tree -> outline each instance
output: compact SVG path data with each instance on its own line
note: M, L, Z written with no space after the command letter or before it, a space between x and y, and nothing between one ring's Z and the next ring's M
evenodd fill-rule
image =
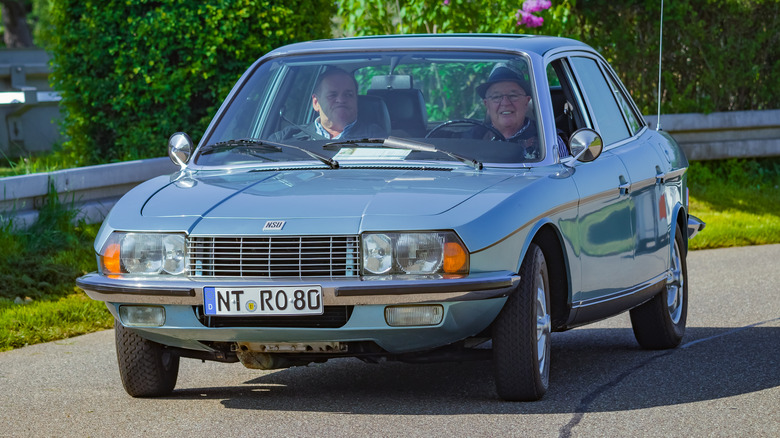
M166 2L145 0L59 0L51 3L50 18L52 25L47 47L52 57L52 87L61 92L60 108L64 112L62 158L76 165L146 158L163 155L167 138L176 131L187 131L195 140L201 136L222 101L247 67L264 53L287 43L330 36L333 5L332 0L179 0Z

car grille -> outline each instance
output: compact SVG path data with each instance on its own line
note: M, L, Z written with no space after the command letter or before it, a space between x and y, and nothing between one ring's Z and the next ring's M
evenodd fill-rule
M354 306L324 306L324 313L320 315L278 316L208 316L204 315L202 306L196 306L195 311L198 318L204 326L212 328L244 327L277 328L339 328L344 326L348 321L352 313Z
M253 278L288 277L347 277L359 275L358 236L315 236L275 237L190 237L188 244L189 265L188 272L191 277L230 277Z

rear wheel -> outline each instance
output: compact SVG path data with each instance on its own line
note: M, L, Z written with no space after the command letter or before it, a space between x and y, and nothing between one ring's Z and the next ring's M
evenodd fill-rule
M550 292L548 271L543 252L537 245L531 244L520 270L521 281L517 289L511 294L493 326L493 362L497 392L502 399L514 401L531 401L540 399L547 390L549 382L551 333L550 300Z
M172 353L162 345L145 339L132 330L125 327L115 321L115 335L117 356L120 374L124 388L128 394L134 397L150 397L167 395L173 391L177 380L179 365L179 356Z
M637 340L642 347L648 349L663 349L674 348L680 344L685 331L687 316L688 287L687 282L687 266L685 248L681 230L678 224L676 229L669 274L665 288L651 300L630 311L632 327Z

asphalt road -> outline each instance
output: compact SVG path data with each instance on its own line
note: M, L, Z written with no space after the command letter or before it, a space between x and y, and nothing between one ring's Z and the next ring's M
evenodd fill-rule
M670 351L643 351L635 343L627 314L591 326L553 335L551 387L542 401L531 403L507 403L495 398L490 361L417 365L390 363L373 365L350 359L278 371L252 371L238 364L205 363L183 359L177 388L170 397L159 399L133 399L124 393L117 370L112 330L0 353L0 436L307 436L457 437L464 436L722 436L779 437L780 429L780 245L691 252L689 256L690 301L687 332L681 347Z

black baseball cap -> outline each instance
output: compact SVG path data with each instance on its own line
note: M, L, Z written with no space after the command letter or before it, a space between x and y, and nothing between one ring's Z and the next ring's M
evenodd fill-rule
M486 90L492 85L499 82L509 81L514 82L521 86L524 90L526 94L530 95L530 88L528 82L524 80L518 71L511 67L505 64L498 64L493 69L487 81L476 88L478 94L481 98L485 98Z

